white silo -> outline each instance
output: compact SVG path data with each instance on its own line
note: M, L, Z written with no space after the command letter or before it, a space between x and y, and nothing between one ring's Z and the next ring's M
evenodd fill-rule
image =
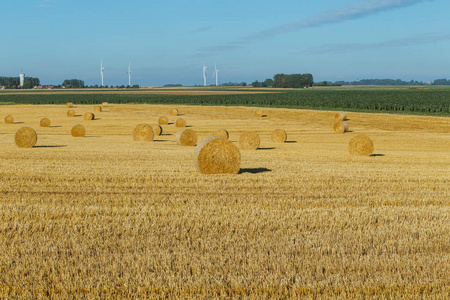
M19 75L20 79L20 84L23 88L24 84L25 78L25 75L22 71Z

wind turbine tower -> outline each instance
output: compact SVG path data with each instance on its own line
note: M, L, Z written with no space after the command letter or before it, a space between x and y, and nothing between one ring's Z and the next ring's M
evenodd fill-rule
M206 86L206 71L207 67L204 62L203 68L203 72L204 86Z
M127 71L129 82L128 84L131 88L131 63L129 63L128 72Z
M216 67L216 63L215 66L214 72L212 77L213 79L215 75L216 81L216 86L218 86L218 73L219 71Z
M104 69L102 61L102 57L101 60L101 85L103 88L103 73Z

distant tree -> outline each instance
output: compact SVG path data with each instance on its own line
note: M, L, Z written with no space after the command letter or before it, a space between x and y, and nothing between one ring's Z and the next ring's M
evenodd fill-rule
M245 87L246 85L247 87L247 83L245 82L241 82L241 84L240 85Z
M139 85L137 84L133 85L132 88L134 88L139 89Z
M257 79L256 81L252 82L251 86L252 85L254 87L261 87L261 83L260 82L259 83Z
M77 79L66 79L62 84L62 86L66 86L64 87L69 88L69 86L75 88L80 88L84 87L84 81Z
M267 87L272 87L273 85L273 80L269 78L264 81L264 86Z

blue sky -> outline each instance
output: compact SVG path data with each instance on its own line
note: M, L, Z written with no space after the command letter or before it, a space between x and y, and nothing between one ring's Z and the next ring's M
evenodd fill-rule
M104 85L126 85L128 81L127 68L130 61L132 83L144 86L158 86L170 83L188 85L203 84L202 65L206 61L208 85L216 81L212 77L215 62L219 71L219 83L263 80L277 73L312 73L315 81L357 80L367 78L386 78L425 81L450 77L450 5L448 0L325 0L308 1L298 0L273 1L261 0L229 1L199 0L184 1L170 0L104 0L32 0L10 1L2 0L0 4L0 76L17 76L22 69L27 76L40 78L42 84L61 84L64 79L82 79L89 85L100 84L100 59L104 58Z

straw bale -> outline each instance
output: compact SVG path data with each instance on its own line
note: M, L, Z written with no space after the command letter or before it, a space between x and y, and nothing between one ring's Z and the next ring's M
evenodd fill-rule
M220 137L226 140L230 139L229 138L229 134L227 130L223 129L219 129L213 133L213 137L214 136Z
M28 127L22 127L16 132L15 137L15 142L18 147L23 148L31 148L36 144L37 140L37 135L35 131L32 128Z
M254 131L246 131L241 134L241 135L239 139L239 144L242 150L255 150L259 147L260 143L260 138L258 134Z
M161 126L157 124L151 124L150 126L152 127L154 134L154 136L158 136L162 134L163 130Z
M152 128L149 124L143 123L141 123L136 126L133 132L133 137L134 141L153 141L154 135L153 129Z
M49 127L51 123L51 121L47 118L42 118L40 121L40 126L43 127Z
M351 155L365 156L369 156L373 153L374 147L372 140L368 137L363 135L358 135L351 140L349 144L349 151Z
M172 110L171 108L170 115L173 116L178 116L179 112L178 109L174 108Z
M263 116L263 111L261 110L256 110L255 112L254 110L254 115L255 117L259 117L259 118Z
M180 129L176 134L175 138L176 142L180 145L187 146L195 146L197 143L197 135L193 130L189 129Z
M94 114L89 112L86 112L84 115L84 119L87 120L94 120L95 118Z
M67 116L70 117L75 117L75 111L73 109L69 109L67 112Z
M73 108L73 103L67 102L66 105L68 108Z
M347 119L346 113L344 112L339 112L334 114L335 122L337 123L343 121Z
M281 129L277 129L272 132L272 141L278 143L284 143L287 139L287 135L285 131Z
M6 116L4 120L6 124L12 124L14 122L14 118L10 115Z
M97 112L101 112L102 110L102 106L94 106L94 111Z
M168 121L168 117L166 116L161 116L160 118L159 116L158 123L160 125L167 125L169 120Z
M177 118L175 121L175 126L178 127L185 127L186 125L186 121L182 118Z
M108 102L102 102L102 106L104 107L108 106Z
M241 155L237 147L230 142L222 138L216 136L212 136L204 139L197 147L194 156L194 163L198 171L204 174L236 174L239 172L240 168Z
M71 130L71 133L73 137L84 137L86 133L86 130L84 126L80 124L77 124L73 126Z
M345 122L338 122L333 125L333 129L335 133L342 133L347 132L349 128L347 123Z

